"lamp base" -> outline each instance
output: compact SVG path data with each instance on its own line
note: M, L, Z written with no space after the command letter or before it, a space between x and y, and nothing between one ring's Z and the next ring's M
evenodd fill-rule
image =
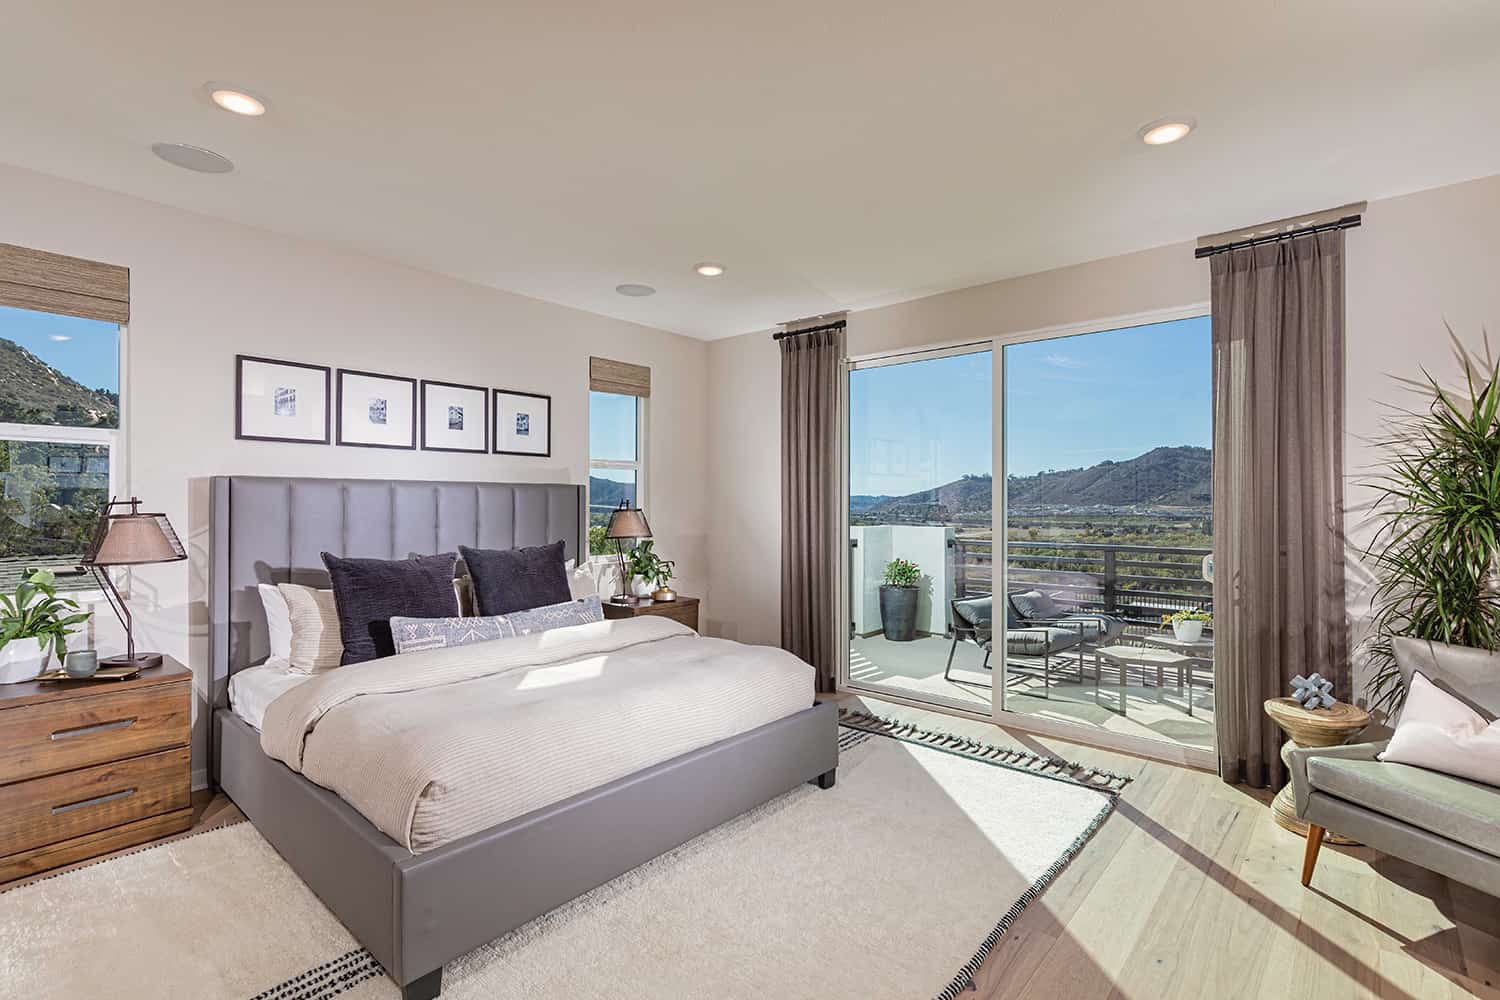
M130 667L138 670L159 667L163 662L163 657L161 653L149 652L145 653L137 653L133 656L120 655L99 659L99 668L114 667Z
M637 606L643 603L641 598L631 595L617 595L609 598L609 603L624 606Z

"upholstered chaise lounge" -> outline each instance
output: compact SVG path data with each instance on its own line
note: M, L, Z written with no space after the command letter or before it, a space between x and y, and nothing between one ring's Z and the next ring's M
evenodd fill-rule
M1310 823L1302 881L1310 885L1325 830L1333 831L1500 897L1500 788L1409 765L1378 761L1386 741L1325 748L1294 749L1289 755L1298 816ZM1409 685L1414 670L1490 719L1500 714L1500 678L1494 671L1492 658L1477 650L1471 659L1447 660L1440 667L1426 642L1397 638L1396 651L1404 681Z

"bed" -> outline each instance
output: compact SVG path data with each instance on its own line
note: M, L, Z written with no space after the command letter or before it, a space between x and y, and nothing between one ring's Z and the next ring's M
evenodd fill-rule
M213 736L210 774L253 824L413 1000L439 996L443 964L805 781L831 787L838 758L835 706L792 694L782 653L697 636L671 620L639 618L568 628L565 643L500 640L509 661L498 667L474 646L404 655L401 664L355 664L345 677L290 678L265 661L270 647L256 585L283 581L327 586L318 553L393 558L473 547L509 548L563 541L569 558L579 557L586 531L584 490L571 485L215 477L210 484L210 582ZM359 711L380 719L446 718L462 685L487 685L469 724L492 710L511 740L503 757L539 766L483 774L448 797L449 808L415 816L359 787L307 733L325 725L345 757ZM609 762L615 770L578 773L558 751L587 732L618 740L607 704L620 705L620 676L654 669L659 690L677 685L696 694L676 726ZM660 727L669 708L644 696L629 711ZM567 681L568 699L534 697L560 677ZM392 679L410 669L426 680L410 691ZM555 733L562 738L550 744L536 734ZM481 801L485 787L505 792Z

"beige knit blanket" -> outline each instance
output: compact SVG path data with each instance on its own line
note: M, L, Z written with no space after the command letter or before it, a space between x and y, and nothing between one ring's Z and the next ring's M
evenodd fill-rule
M314 677L276 698L266 710L261 733L262 750L313 781L336 792L391 838L417 853L504 822L594 787L806 709L815 700L813 668L785 651L706 638L667 618L648 616L572 627L460 647L415 652L344 667Z

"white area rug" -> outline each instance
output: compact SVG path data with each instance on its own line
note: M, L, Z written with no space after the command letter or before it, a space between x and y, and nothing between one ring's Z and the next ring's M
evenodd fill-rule
M956 997L1007 926L1085 842L1114 806L1112 792L995 759L996 751L932 734L875 735L846 728L836 788L826 791L806 786L717 829L447 966L442 997L452 1000L614 1000L625 997L807 1000ZM389 1000L400 992L248 823L206 832L0 894L0 979L6 995L29 998L127 996L280 1000Z

